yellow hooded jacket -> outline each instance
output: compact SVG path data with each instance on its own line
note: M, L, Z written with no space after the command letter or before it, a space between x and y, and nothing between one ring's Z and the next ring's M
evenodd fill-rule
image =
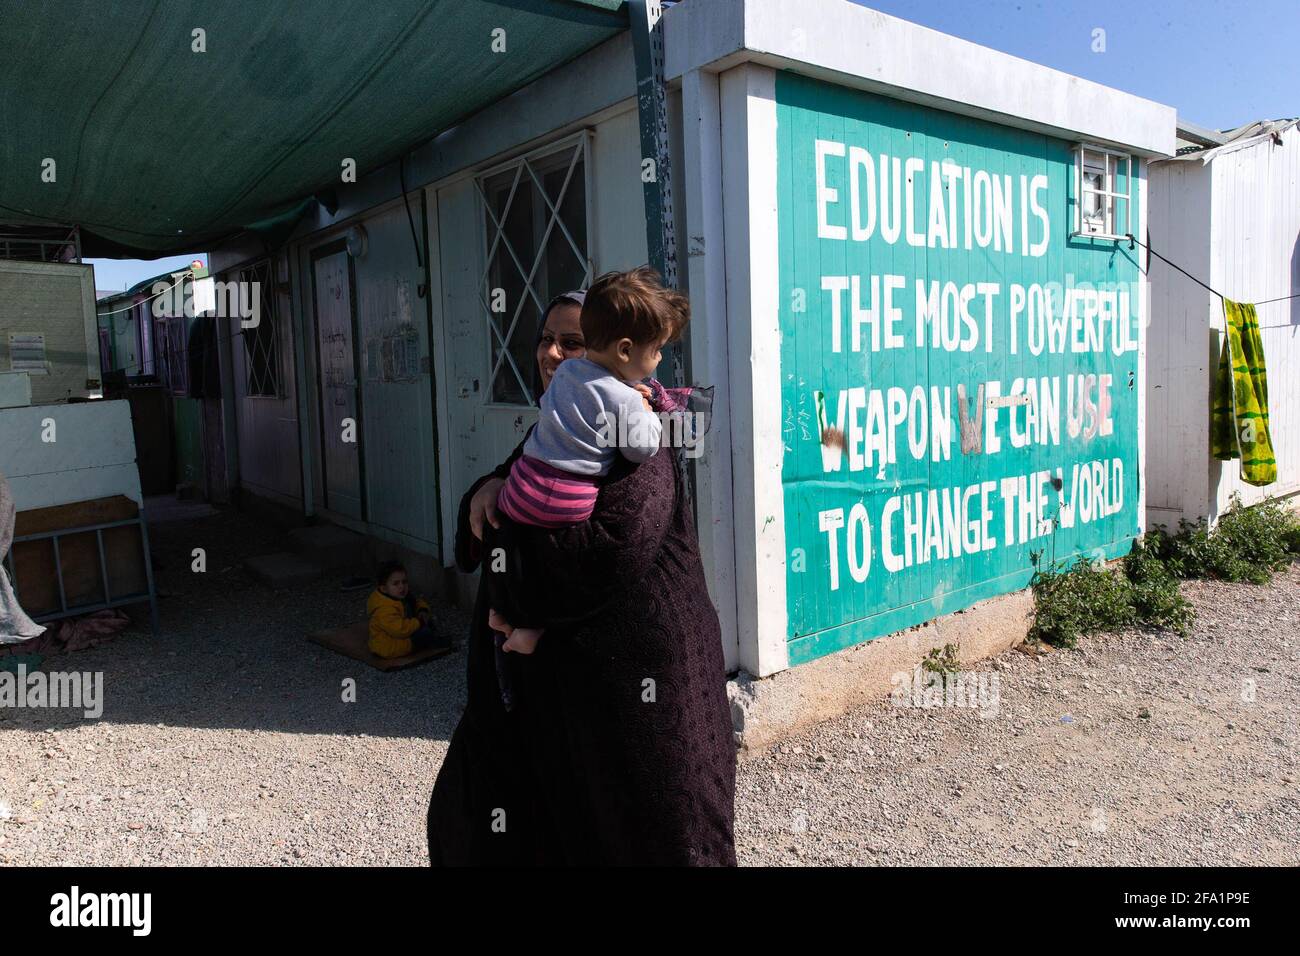
M391 658L409 655L412 650L411 636L421 625L419 618L406 616L404 602L389 596L376 589L368 598L367 611L369 622L369 633L368 646L371 652L382 658ZM421 599L416 599L417 610L429 610L429 604Z

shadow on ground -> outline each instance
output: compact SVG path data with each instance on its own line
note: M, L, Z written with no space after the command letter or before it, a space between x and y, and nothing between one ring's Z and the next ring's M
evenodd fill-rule
M228 508L210 516L149 525L159 598L160 632L156 638L149 633L147 606L130 608L135 624L106 644L85 651L47 658L43 670L103 673L104 723L435 739L448 739L464 706L464 650L406 670L383 673L306 641L307 633L362 618L368 590L345 592L338 589L343 575L334 572L298 589L274 591L254 581L242 568L242 558L286 549L281 530ZM39 730L71 727L86 720L79 710L0 710L0 728ZM434 605L436 625L462 643L468 635L467 616L455 608ZM206 554L206 572L192 571L196 547ZM343 702L345 680L356 680L355 702Z

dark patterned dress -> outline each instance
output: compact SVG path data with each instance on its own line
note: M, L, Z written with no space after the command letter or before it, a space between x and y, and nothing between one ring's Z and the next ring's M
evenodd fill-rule
M485 589L480 583L468 647L468 703L435 783L428 812L429 854L433 865L734 865L733 811L736 762L718 620L707 593L697 540L676 457L667 448L637 467L620 458L604 484L591 520L560 531L530 530L529 574L546 576L546 631L533 655L503 654L512 701L510 712L502 705ZM482 479L462 499L457 535L457 562L471 571L481 557L468 526L469 501ZM509 461L494 473L505 476Z

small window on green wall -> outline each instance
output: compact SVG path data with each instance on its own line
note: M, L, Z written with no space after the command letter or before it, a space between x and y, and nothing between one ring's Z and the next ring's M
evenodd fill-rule
M1124 238L1132 232L1132 156L1086 144L1080 144L1075 147L1075 200L1074 235L1115 239Z

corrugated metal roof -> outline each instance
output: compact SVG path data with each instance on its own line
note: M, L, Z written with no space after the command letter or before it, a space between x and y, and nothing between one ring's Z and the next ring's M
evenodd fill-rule
M101 305L135 297L150 291L154 283L161 281L171 283L175 282L177 276L190 274L191 270L187 268L174 269L140 281L126 290L121 290L97 293L97 304Z
M1245 124L1239 127L1218 132L1223 141L1220 145L1209 146L1180 137L1177 155L1170 160L1163 161L1196 160L1206 163L1218 155L1248 147L1267 140L1281 141L1281 134L1300 125L1300 118L1285 118L1273 120L1260 120Z

